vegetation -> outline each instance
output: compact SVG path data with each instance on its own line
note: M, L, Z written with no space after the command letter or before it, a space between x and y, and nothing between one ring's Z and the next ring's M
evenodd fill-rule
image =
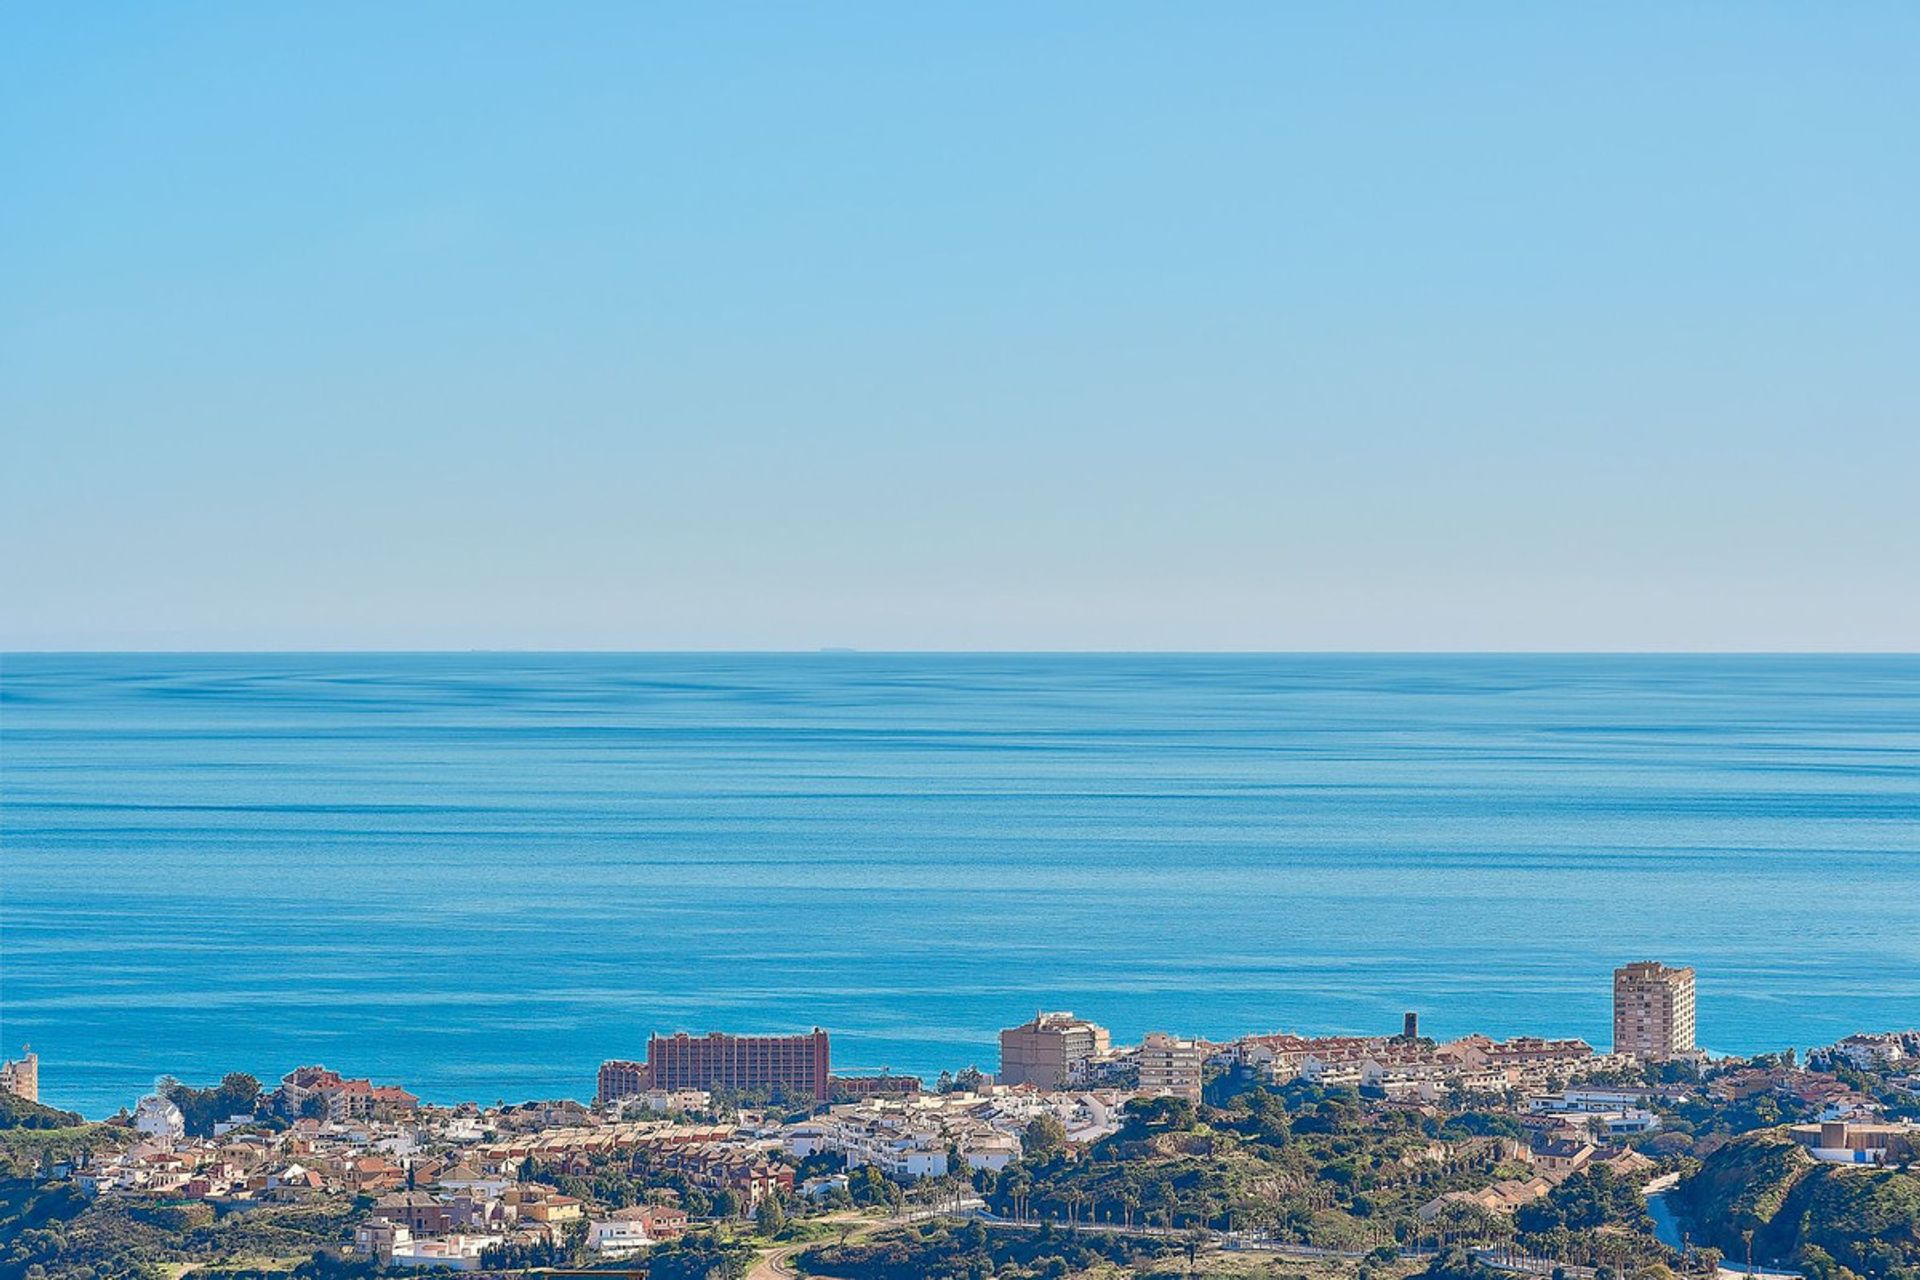
M77 1113L55 1109L23 1098L9 1091L0 1089L0 1130L27 1129L57 1129L78 1127L85 1124L84 1118Z
M175 1105L182 1113L187 1134L191 1136L210 1136L216 1124L237 1116L251 1117L257 1109L261 1093L261 1083L249 1073L230 1073L224 1077L219 1085L209 1088L193 1088L171 1077L163 1077L155 1090Z
M1022 1280L1026 1277L1059 1277L1080 1272L1101 1263L1132 1265L1180 1252L1178 1245L1154 1237L1062 1230L1045 1225L1029 1230L989 1230L978 1223L931 1222L887 1231L866 1242L815 1246L796 1256L796 1265L810 1274L854 1280L983 1280L987 1277Z
M649 1280L738 1280L746 1274L755 1255L751 1248L722 1238L712 1232L691 1232L679 1239L656 1247L647 1255Z
M1603 1165L1580 1170L1537 1202L1521 1206L1515 1213L1516 1224L1523 1233L1541 1233L1560 1230L1576 1231L1610 1226L1651 1234L1653 1225L1637 1181L1621 1177Z
M1508 1280L1503 1274L1475 1260L1469 1250L1460 1246L1452 1246L1435 1255L1425 1269L1418 1273L1417 1280Z
M0 1129L0 1178L34 1178L44 1169L59 1163L82 1163L96 1152L121 1149L130 1144L135 1136L133 1130L120 1126L82 1122L70 1127Z
M342 1198L219 1214L205 1203L122 1200L89 1201L69 1183L38 1184L17 1178L0 1184L0 1280L146 1280L168 1274L182 1261L243 1271L274 1261L306 1259L344 1237L353 1206Z
M1920 1176L1899 1169L1863 1168L1820 1164L1781 1132L1767 1131L1744 1136L1716 1149L1677 1190L1686 1214L1708 1241L1736 1261L1744 1260L1750 1242L1755 1261L1799 1265L1818 1280L1849 1280L1850 1275L1880 1280L1920 1280Z
M1296 1243L1351 1251L1418 1242L1422 1237L1494 1237L1498 1227L1470 1214L1437 1228L1419 1218L1418 1209L1445 1192L1485 1186L1497 1177L1525 1172L1499 1165L1493 1143L1466 1130L1444 1130L1439 1121L1412 1111L1371 1111L1354 1095L1294 1086L1282 1091L1254 1088L1232 1094L1226 1107L1197 1109L1182 1099L1160 1098L1131 1102L1121 1131L1082 1153L1043 1145L1009 1167L985 1189L989 1203L1002 1216L1072 1224L1101 1223L1174 1229L1255 1230Z

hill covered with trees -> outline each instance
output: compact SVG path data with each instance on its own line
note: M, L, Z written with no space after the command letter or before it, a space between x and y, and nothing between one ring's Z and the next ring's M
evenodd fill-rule
M1899 1168L1869 1168L1821 1164L1778 1129L1746 1134L1709 1155L1697 1171L1677 1188L1680 1205L1704 1239L1735 1260L1744 1259L1750 1239L1755 1260L1796 1264L1818 1280L1849 1280L1853 1275L1878 1280L1920 1280L1920 1176Z

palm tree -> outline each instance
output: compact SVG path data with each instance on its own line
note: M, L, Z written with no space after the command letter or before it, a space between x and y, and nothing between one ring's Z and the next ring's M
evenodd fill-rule
M1188 1262L1189 1275L1195 1274L1197 1266L1197 1256L1202 1246L1207 1240L1207 1234L1201 1229L1196 1227L1187 1233L1183 1242Z

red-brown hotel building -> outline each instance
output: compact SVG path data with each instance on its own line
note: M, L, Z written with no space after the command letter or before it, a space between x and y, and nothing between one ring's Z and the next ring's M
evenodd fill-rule
M600 1096L603 1100L649 1088L663 1091L725 1089L737 1091L768 1089L791 1095L804 1094L823 1100L830 1097L829 1036L818 1027L809 1034L793 1036L737 1036L716 1032L697 1037L683 1033L650 1036L646 1063L608 1062L601 1067Z

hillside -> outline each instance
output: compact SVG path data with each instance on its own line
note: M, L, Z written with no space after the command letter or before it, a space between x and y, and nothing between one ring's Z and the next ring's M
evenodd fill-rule
M59 1129L76 1127L85 1123L83 1117L76 1113L56 1109L23 1098L7 1090L0 1089L0 1129Z
M1819 1164L1777 1129L1743 1136L1714 1153L1678 1190L1678 1200L1701 1238L1737 1260L1745 1257L1746 1237L1751 1232L1755 1260L1799 1264L1812 1273L1843 1280L1842 1269L1878 1280L1920 1280L1920 1176L1894 1169L1868 1169Z

